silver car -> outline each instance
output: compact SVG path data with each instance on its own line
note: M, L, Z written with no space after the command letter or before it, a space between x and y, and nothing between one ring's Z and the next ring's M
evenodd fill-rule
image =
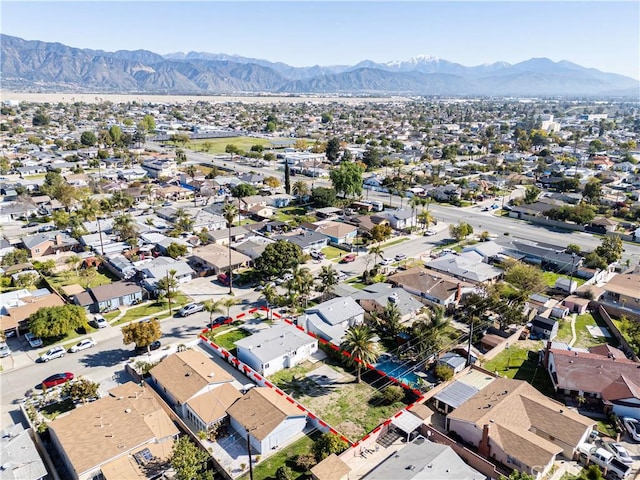
M7 344L4 342L0 342L0 358L3 358L10 355L11 353L11 351Z
M53 359L60 358L65 355L66 351L62 346L55 346L50 349L46 352L40 356L40 362L47 362Z

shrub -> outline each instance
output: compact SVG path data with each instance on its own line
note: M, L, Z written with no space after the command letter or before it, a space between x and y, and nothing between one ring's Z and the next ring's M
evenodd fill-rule
M454 373L453 369L445 365L437 365L434 369L434 374L440 379L444 381L448 381L449 380L453 377Z
M296 467L301 470L307 471L317 464L316 460L313 454L309 453L299 454L296 458Z
M392 404L399 401L403 399L405 394L403 388L397 385L392 385L385 388L382 393L384 400L387 404Z
M294 474L292 470L288 466L284 465L279 467L276 471L276 479L279 480L294 480Z

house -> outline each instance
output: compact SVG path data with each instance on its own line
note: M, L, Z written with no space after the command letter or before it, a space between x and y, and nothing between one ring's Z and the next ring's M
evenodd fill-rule
M250 196L244 197L239 200L239 207L240 211L245 212L249 212L251 208L257 206L266 207L268 203L268 197L257 195Z
M18 305L11 307L5 306L6 314L0 316L0 331L5 332L5 336L11 333L19 333L20 330L26 331L29 317L38 310L45 307L61 306L65 305L64 300L58 295L54 293L47 293L47 294L35 296L22 296Z
M438 359L438 364L444 366L451 368L454 374L461 372L465 367L467 362L466 358L454 353L447 353Z
M229 245L229 236L232 244L244 238L249 234L249 230L243 226L232 226L230 231L226 228L218 230L209 231L207 234L208 238L213 241L213 243L220 245Z
M193 249L192 255L190 259L190 264L194 267L196 271L205 271L205 275L213 274L214 275L224 271L228 271L230 262L232 271L245 266L251 261L250 257L232 249L231 250L218 244L211 244Z
M264 376L269 376L285 368L291 368L307 359L318 350L318 340L291 325L284 323L280 323L235 342L237 349L237 358Z
M581 415L546 397L525 381L513 380L505 378L496 378L446 416L446 427L449 432L454 432L466 443L473 445L481 456L501 463L507 467L535 475L547 473L559 454L570 460L574 458L578 445L586 441L595 425L595 421Z
M396 230L404 230L416 225L414 224L415 216L411 209L399 209L395 210L388 210L383 212L379 212L378 215L383 217L387 219L392 228Z
M185 420L188 416L188 402L200 395L218 388L224 384L231 383L234 379L226 371L200 350L191 349L169 355L149 371L151 378L150 382L173 409Z
M494 380L497 376L478 368L472 367L464 373L457 377L458 378L433 396L432 403L434 409L446 415L462 405Z
M0 464L2 467L0 470L0 480L19 480L23 479L38 480L43 480L48 477L48 473L32 437L33 434L30 429L25 430L21 423L17 423L10 426L0 432Z
M362 478L364 480L417 480L436 479L459 480L485 480L486 476L465 463L455 452L451 446L435 443L427 440L420 435L412 442L400 448L393 454L389 455Z
M535 337L541 339L553 340L557 335L559 327L559 321L555 318L546 318L540 315L536 315L534 319L532 320L530 330L532 337Z
M304 229L325 235L329 237L329 241L336 244L342 244L351 243L357 234L357 227L344 223L327 220L311 223L304 223L302 226Z
M170 455L173 444L179 433L178 429L164 410L152 389L134 383L128 382L109 391L109 395L87 404L55 419L48 424L51 442L66 469L64 477L76 480L87 480L100 476L108 480L115 480L123 478L148 478L144 472L144 465L152 461L165 464Z
M305 311L305 315L297 318L298 324L306 331L324 339L336 345L340 345L344 336L349 328L362 323L364 319L364 310L352 297L338 297L310 308Z
M227 409L231 428L238 433L240 438L244 439L249 437L249 443L253 452L260 454L285 447L289 443L299 434L303 432L306 425L306 414L300 410L284 396L279 395L273 389L265 387L257 387L250 390Z
M126 281L118 281L110 284L87 288L87 291L74 296L74 303L84 307L90 312L95 313L115 310L122 306L130 306L142 301L144 297L144 293L142 288L134 282Z
M268 206L256 205L248 209L247 213L254 217L261 219L266 219L270 218L275 215L275 211L272 207Z
M268 197L268 205L277 208L283 208L289 206L295 197L288 194L284 193L282 194L278 194Z
M271 239L263 236L254 235L243 240L235 245L234 248L237 251L249 257L254 260L260 256L264 251L267 245L275 241Z
M149 177L157 179L163 177L167 177L171 178L177 176L177 165L174 160L164 159L163 160L157 159L152 159L146 160L142 163L142 169L144 169Z
M542 243L526 242L500 239L496 241L505 248L503 253L511 257L531 264L538 265L544 270L550 270L556 272L563 272L567 273L574 272L582 263L582 257L572 254L566 253L566 248Z
M76 249L79 244L77 240L65 233L57 231L41 233L33 235L26 236L21 239L23 245L29 252L31 258L36 258L57 253L63 251L71 251Z
M563 305L568 308L571 313L577 313L579 316L587 312L589 304L592 301L588 298L586 298L575 295L570 295L563 300Z
M589 348L587 352L563 348L556 348L554 344L547 347L545 357L545 365L556 391L572 397L582 396L589 400L601 402L611 411L621 414L638 417L640 413L640 389L638 389L638 372L640 372L640 364L626 358L625 353L605 344Z
M475 252L468 252L460 255L454 254L447 254L431 261L425 262L425 266L430 269L449 275L469 283L478 284L486 282L492 282L500 278L504 272L501 269L494 267L483 262L483 257Z
M388 281L392 284L402 288L409 293L417 296L431 304L442 306L446 308L455 307L464 295L475 291L475 287L471 284L460 280L453 277L420 267L414 267L404 271L400 271L388 277Z
M382 313L389 304L395 305L400 314L400 321L404 323L415 317L418 312L424 308L424 305L411 294L401 288L395 288L391 285L386 283L376 283L376 284L365 286L365 288L356 292L352 296L366 312L370 313L374 312L378 313Z
M303 253L307 254L311 252L311 250L320 250L328 245L329 237L321 233L303 229L299 229L294 232L291 232L287 234L278 235L272 238L276 240L282 240L296 244L302 249Z
M603 302L610 303L616 306L630 309L640 311L640 273L633 273L629 274L619 274L615 276L602 286L605 292L601 299Z
M500 259L500 257L503 251L503 247L495 241L489 241L485 242L482 242L467 246L463 248L462 253L472 252L477 254L481 256L484 263L491 263L496 260Z
M189 282L195 277L195 273L187 263L183 261L177 261L169 257L158 257L150 261L145 261L137 268L140 275L143 279L141 283L149 292L156 292L156 286L159 280L169 276L171 271L174 271L173 277L180 284Z
M352 216L345 219L345 223L353 225L357 227L360 234L369 234L375 225L389 225L389 221L385 218L378 215L359 215L357 216Z

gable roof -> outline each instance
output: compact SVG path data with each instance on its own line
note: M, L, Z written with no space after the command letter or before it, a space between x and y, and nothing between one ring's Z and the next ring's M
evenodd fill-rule
M453 276L460 277L470 281L479 283L496 278L504 272L497 268L482 262L482 256L474 252L468 252L461 255L447 254L437 259L424 263L428 268L447 273Z
M620 375L616 380L605 388L601 393L604 400L609 402L619 400L633 398L640 400L640 382L631 380L630 378L624 375Z
M110 395L90 403L50 422L49 426L78 475L133 450L144 444L178 435L179 431L160 405L153 392L132 382L129 382L109 391Z
M303 412L299 410L283 396L279 395L272 389L265 387L256 387L237 400L232 406L227 409L227 413L231 416L246 429L251 432L252 436L260 441L267 437L278 425L288 417L293 417L306 416Z
M234 379L221 367L199 350L186 350L167 357L150 370L150 374L180 403L184 403L208 385L230 382Z
M364 313L364 309L351 297L338 297L310 308L306 310L306 314L317 313L326 324L335 325L345 322L353 317Z
M124 281L118 281L112 283L94 287L88 289L96 302L100 302L136 293L142 291L142 288L134 282Z
M247 349L260 360L263 364L283 356L289 350L295 350L318 341L295 327L282 322L260 331L248 337L246 337L235 342L236 347Z
M238 399L242 396L239 390L230 383L225 383L213 389L188 400L187 403L191 409L195 412L202 421L209 424L226 416L227 409Z
M404 271L399 271L388 278L391 283L420 292L425 296L438 299L444 301L457 293L458 287L465 289L469 289L474 287L470 284L450 276L420 267L415 267Z

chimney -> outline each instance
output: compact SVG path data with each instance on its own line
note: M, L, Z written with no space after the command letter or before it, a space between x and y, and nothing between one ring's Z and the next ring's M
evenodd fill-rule
M483 427L482 438L478 446L478 453L482 456L486 458L490 458L491 449L489 443L489 425L485 424Z
M63 241L62 240L62 235L58 233L55 237L55 244L58 246L62 245Z
M458 282L457 285L456 297L455 300L457 304L460 300L461 296L461 283Z

